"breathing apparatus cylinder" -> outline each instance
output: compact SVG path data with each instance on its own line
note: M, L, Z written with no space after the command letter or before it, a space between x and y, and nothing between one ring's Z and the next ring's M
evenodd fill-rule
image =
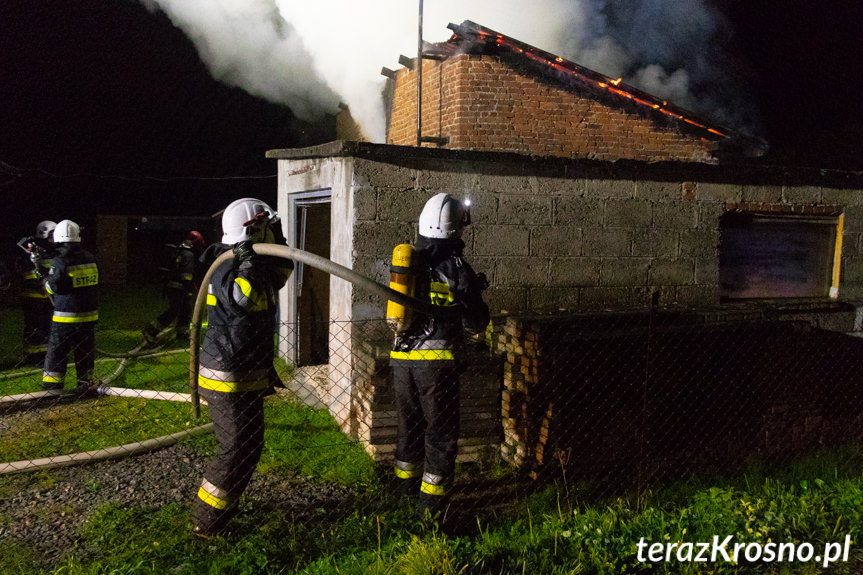
M414 250L410 244L398 244L393 251L389 288L409 296L413 296L415 284L415 276L411 267L411 261ZM397 334L406 328L410 322L411 310L389 299L387 306L386 316L388 325Z

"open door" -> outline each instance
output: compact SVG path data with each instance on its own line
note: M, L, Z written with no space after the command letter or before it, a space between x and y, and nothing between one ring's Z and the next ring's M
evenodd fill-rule
M329 358L329 320L330 278L329 274L296 261L294 277L294 286L296 318L296 366L328 364ZM329 195L322 197L312 197L298 200L295 204L296 239L294 245L298 248L326 258L330 257L331 206Z

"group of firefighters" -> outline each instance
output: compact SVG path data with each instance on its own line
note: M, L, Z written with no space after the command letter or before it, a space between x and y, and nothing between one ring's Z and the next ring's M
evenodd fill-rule
M144 329L144 338L151 342L174 321L178 336L187 338L195 281L196 263L206 269L223 252L233 253L211 273L207 288L207 328L201 347L198 385L200 396L206 400L218 443L217 453L206 469L193 509L194 534L207 539L227 530L259 460L264 444L263 399L282 385L274 366L278 292L285 284L294 266L290 260L256 253L254 243L287 245L278 214L260 199L242 198L229 204L222 214L222 240L203 251L203 239L198 232L190 232L176 254L174 274L168 285L169 308ZM445 509L454 475L459 433L459 377L465 362L464 332L483 332L489 321L489 310L481 295L487 284L482 274L476 274L463 257L462 229L470 223L469 205L443 192L427 200L418 220L419 236L414 244L397 246L405 259L394 263L393 271L410 277L410 287L398 291L457 313L431 315L415 311L390 324L396 332L390 358L398 417L398 429L393 484L399 494L416 498L417 512L424 517L435 517ZM80 227L66 219L55 226L52 222L40 222L31 252L32 265L26 274L25 313L28 329L25 342L28 359L38 362L44 349L43 389L62 389L68 354L74 350L79 390L90 390L93 384L94 328L98 315L98 268L92 255L80 247Z

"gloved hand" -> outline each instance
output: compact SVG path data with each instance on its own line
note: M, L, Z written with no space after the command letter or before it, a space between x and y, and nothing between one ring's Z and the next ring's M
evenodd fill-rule
M251 261L255 255L253 248L254 241L249 240L236 243L233 248L234 260L238 265Z

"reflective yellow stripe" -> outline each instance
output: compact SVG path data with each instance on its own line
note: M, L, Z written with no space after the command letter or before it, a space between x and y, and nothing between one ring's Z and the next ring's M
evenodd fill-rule
M415 360L451 360L455 359L451 350L412 350L407 352L391 351L390 356L392 359Z
M267 301L261 297L261 295L255 292L250 284L245 278L237 277L234 281L240 288L243 294L251 303L251 309L258 311L267 310Z
M70 266L67 270L68 275L72 278L74 288L93 286L98 284L99 274L96 264L90 263L92 264L83 264L75 266Z
M413 470L406 470L395 467L395 474L397 478L404 479L408 479L419 476L421 471L417 469Z
M210 379L199 375L198 382L200 387L214 391L227 393L234 392L259 391L265 389L269 386L269 381L264 379L242 382L229 382Z
M424 480L421 484L420 489L421 492L429 495L440 496L445 496L445 488L441 485L437 485L426 483Z
M212 306L216 306L217 304L217 299L215 295L211 294L207 294L207 299L206 301L207 305Z
M58 383L63 381L63 376L55 376L43 375L42 381L48 383Z
M53 321L60 323L81 323L97 321L98 319L98 312L86 312L79 314L72 314L68 312L56 312L53 316Z
M23 297L37 299L47 299L48 297L46 293L33 292L23 293Z
M184 281L185 280L191 281L193 278L192 274L182 274L181 277Z
M221 510L225 509L229 506L229 502L226 500L218 498L205 491L203 487L201 487L198 492L198 497L204 502L214 508Z
M432 304L437 305L448 305L454 302L454 297L447 283L431 281L430 284L430 291L429 296Z

